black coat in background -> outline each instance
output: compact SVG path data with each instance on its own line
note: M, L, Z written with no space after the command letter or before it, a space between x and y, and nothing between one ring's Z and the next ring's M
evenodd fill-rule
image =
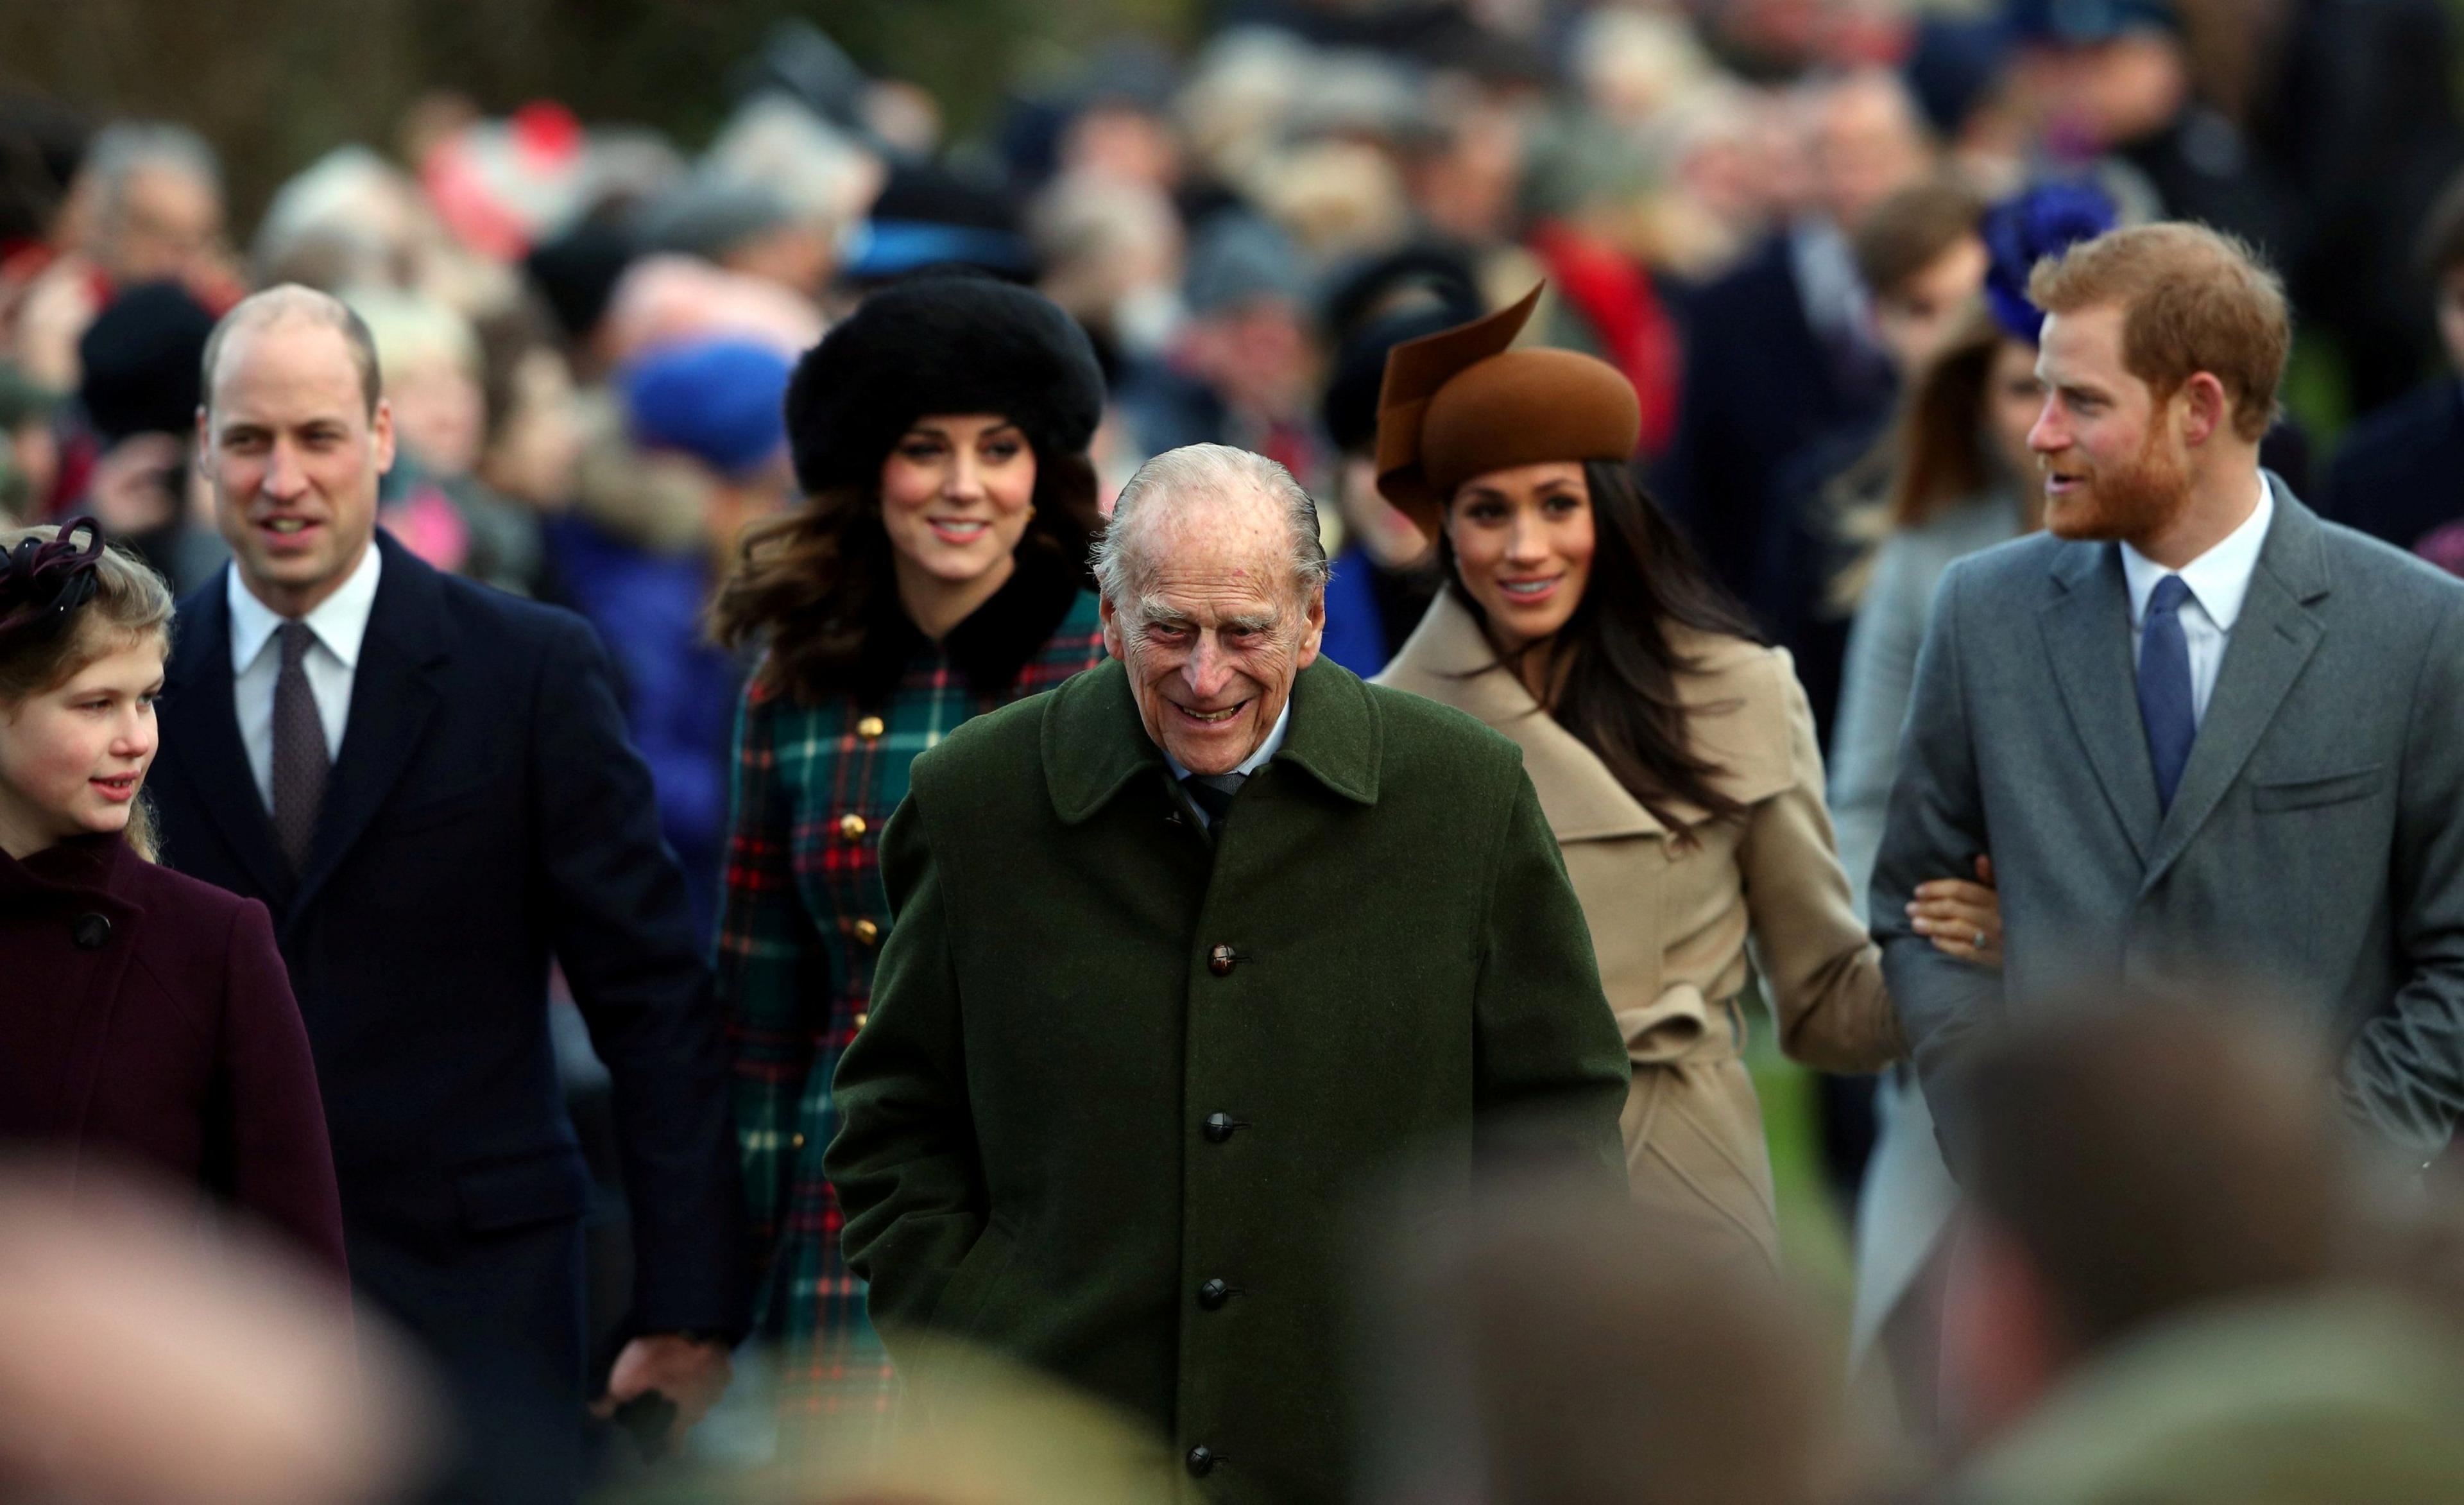
M1815 332L1805 310L1785 235L1773 235L1746 263L1694 296L1687 310L1686 351L1677 433L1651 476L1654 493L1694 541L1714 577L1755 609L1758 619L1775 633L1795 615L1793 603L1778 595L1762 555L1773 531L1793 525L1774 515L1780 467L1812 443L1857 423L1878 421L1891 401L1891 380L1876 358L1835 349Z
M636 1254L633 1329L741 1331L745 1320L740 1197L716 1017L680 874L659 837L649 772L627 741L604 650L582 619L440 574L379 533L383 570L355 679L350 716L304 874L295 877L279 851L237 731L223 578L182 603L152 787L168 862L269 907L312 1042L333 1141L352 1275L363 1295L408 1325L458 1390L472 1445L456 1496L555 1501L577 1494L584 1378L581 1223L590 1186L561 1099L546 1017L550 958L560 961L613 1082Z
M2412 550L2430 531L2464 517L2464 387L2452 373L2359 422L2346 435L2331 467L2321 514L2404 549Z

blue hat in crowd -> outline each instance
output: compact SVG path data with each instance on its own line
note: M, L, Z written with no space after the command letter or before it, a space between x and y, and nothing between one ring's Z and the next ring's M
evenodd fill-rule
M619 384L629 414L628 433L643 448L680 451L728 476L741 476L775 457L786 441L782 404L792 365L787 357L766 344L740 339L712 339L663 345L643 355L622 373Z
M2170 0L2011 0L2005 11L2013 31L2021 41L2042 45L2083 47L2105 43L2132 32L2181 32L2181 20Z
M2114 203L2101 189L2083 182L2060 181L2038 184L1990 208L1980 230L1991 258L1984 285L1986 302L1997 321L2012 337L2037 343L2044 315L2027 297L2027 285L2034 268L2041 260L2116 228L2120 220Z

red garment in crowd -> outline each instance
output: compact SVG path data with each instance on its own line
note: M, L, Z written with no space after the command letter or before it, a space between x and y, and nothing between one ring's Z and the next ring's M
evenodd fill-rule
M1605 243L1561 221L1544 221L1531 231L1527 245L1544 263L1551 283L1586 321L1597 338L1601 355L1627 376L1636 388L1641 409L1640 450L1646 456L1659 454L1674 432L1682 374L1682 348L1677 330L1643 266Z

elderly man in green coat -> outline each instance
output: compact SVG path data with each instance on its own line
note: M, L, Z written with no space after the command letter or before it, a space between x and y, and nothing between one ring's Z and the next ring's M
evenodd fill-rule
M847 1218L843 1244L894 1360L920 1339L959 1339L1028 1364L1122 1406L1169 1440L1184 1497L1235 1502L1333 1501L1347 1491L1346 1212L1397 1171L1460 1175L1492 1151L1582 1162L1617 1193L1628 1057L1601 990L1585 923L1514 744L1460 713L1360 680L1319 654L1326 564L1310 499L1279 465L1240 450L1201 445L1156 456L1125 488L1096 560L1110 662L967 725L914 762L911 793L886 829L881 861L896 918L879 962L870 1017L835 1077L842 1126L825 1158Z

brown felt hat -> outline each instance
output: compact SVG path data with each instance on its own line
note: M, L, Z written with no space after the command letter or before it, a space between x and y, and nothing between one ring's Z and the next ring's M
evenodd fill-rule
M1379 398L1376 457L1379 492L1434 536L1447 501L1462 483L1488 472L1551 460L1628 460L1640 439L1640 404L1631 384L1617 368L1595 358L1564 349L1507 349L1529 318L1545 287L1542 283L1514 305L1481 320L1399 344L1389 353Z

